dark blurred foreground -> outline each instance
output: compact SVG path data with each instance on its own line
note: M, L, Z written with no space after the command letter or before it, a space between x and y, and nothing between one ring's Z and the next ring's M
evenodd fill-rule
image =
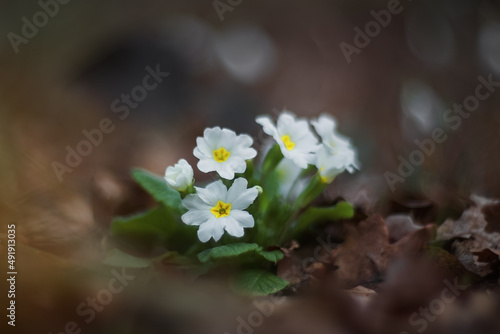
M2 7L0 58L0 207L2 263L7 263L7 225L16 224L17 279L16 284L16 328L7 325L6 316L0 325L9 333L252 333L500 333L499 277L500 217L497 202L488 199L500 198L499 155L500 97L497 86L500 81L500 11L497 1L400 1L320 1L225 1L217 2L148 0L144 1L94 1L59 3L58 10L28 38L23 35L24 16L30 21L42 7L36 1L7 1ZM192 277L166 262L151 270L115 269L99 264L111 243L108 230L112 217L143 211L152 203L129 178L130 167L140 166L159 174L182 157L196 163L191 153L197 137L208 126L220 125L253 135L258 145L262 144L254 116L276 113L285 107L302 116L314 117L326 111L338 118L340 131L350 137L358 148L363 170L355 175L343 175L330 188L324 202L344 198L357 206L358 213L354 220L335 224L324 222L290 250L288 258L277 266L278 273L288 273L292 284L284 295L252 300L232 294L225 272L192 282ZM100 132L86 157L75 158L68 170L60 169L70 152L98 128ZM395 13L378 25L380 31L368 33L365 26L391 9ZM2 289L2 308L8 304L7 289ZM166 73L146 82L144 78L154 72ZM2 269L1 281L7 282L7 270ZM348 57L341 43L350 44ZM357 26L366 37L357 37Z

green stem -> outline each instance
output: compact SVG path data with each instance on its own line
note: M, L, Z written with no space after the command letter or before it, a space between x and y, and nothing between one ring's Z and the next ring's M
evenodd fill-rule
M318 172L312 179L306 188L299 196L295 202L292 208L292 212L296 212L304 208L308 205L323 192L326 187L329 184L324 182Z
M283 155L280 148L278 144L275 144L269 151L267 154L262 166L262 179L264 180L276 167L283 158Z
M196 191L194 187L194 182L185 190L180 192L181 198L184 199L187 195L192 194L194 194Z
M253 160L247 160L246 162L247 166L246 170L244 174L244 178L248 179L246 180L250 180L253 178L254 174L254 167Z
M308 206L309 204L323 192L327 185L327 183L323 182L318 172L312 179L308 185L295 201L292 206L289 217L286 224L281 236L280 235L279 243L283 242L286 237L291 226L296 221L301 210Z

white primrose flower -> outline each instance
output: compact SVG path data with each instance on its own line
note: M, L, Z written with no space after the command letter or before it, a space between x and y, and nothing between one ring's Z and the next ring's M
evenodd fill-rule
M315 153L320 147L317 139L311 130L307 121L303 119L298 118L292 113L285 111L279 115L276 127L269 116L260 116L256 118L256 122L262 126L265 133L271 136L279 145L282 153L284 157L293 161L298 166L304 169L310 164L314 164L315 160Z
M193 181L193 177L194 175L193 170L190 164L184 159L180 159L177 164L173 166L169 166L166 170L164 178L170 187L178 191L185 191L188 187L192 185Z
M248 183L246 179L242 178L238 178L228 190L221 180L211 183L205 188L200 188L196 187L196 194L189 195L184 198L183 204L189 211L180 217L185 224L199 226L198 233L199 241L206 242L212 238L216 241L220 239L225 229L231 236L240 237L244 235L244 228L249 228L254 226L254 218L245 209L249 207L254 201L258 195L259 191L256 187L247 189Z
M336 127L337 125L335 119L331 116L326 114L322 114L317 120L310 121L316 131L320 136L322 140L323 145L329 148L332 153L336 153L345 149L351 146L349 139L343 136L336 132Z
M346 151L341 154L333 155L329 149L325 146L317 151L316 158L316 166L323 182L328 183L332 182L335 177L345 171L346 169L350 172L354 171L353 166L357 166L355 158L354 151Z
M235 174L245 172L246 168L246 160L252 159L257 155L257 151L251 147L253 143L253 139L247 135L238 135L233 131L228 129L217 127L205 129L203 137L197 137L197 146L192 154L200 160L197 165L200 171L207 173L215 170L223 179L233 179Z
M317 121L312 121L313 126L322 139L323 147L316 153L316 163L315 163L324 182L330 182L339 174L346 170L351 173L360 168L357 159L357 153L355 149L351 144L348 138L341 135L336 132L336 123L332 116L326 115L321 115Z

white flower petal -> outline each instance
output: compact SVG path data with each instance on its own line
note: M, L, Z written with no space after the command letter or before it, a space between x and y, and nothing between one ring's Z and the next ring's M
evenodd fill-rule
M197 194L190 194L184 198L182 202L183 206L189 210L196 210L203 209L210 210L211 206L203 201Z
M316 121L311 121L311 123L316 131L320 136L323 140L329 136L329 135L335 131L336 127L336 123L335 119L331 116L326 114L322 114Z
M311 133L308 135L304 136L299 139L296 140L296 144L295 148L306 152L313 152L317 151L320 147L319 143L316 137Z
M254 226L255 222L253 216L248 213L247 211L237 210L232 210L230 216L234 218L239 224L241 226L245 228L250 228Z
M298 120L294 123L291 123L285 131L287 131L290 136L292 140L296 142L300 142L307 138L311 138L314 142L318 142L316 138L312 132L307 121L305 120Z
M253 140L251 136L244 134L237 136L236 141L237 145L240 146L249 147L253 145Z
M340 151L334 154L326 145L317 152L316 157L316 166L319 170L320 174L327 182L331 182L336 176L346 170L351 173L359 166L356 158L356 154L353 148L347 147Z
M212 150L217 148L220 147L221 143L222 129L219 127L215 127L213 128L206 128L204 131L204 138L209 146Z
M243 191L237 198L231 199L232 208L236 210L243 210L247 208L254 202L258 195L258 190L255 188L251 188Z
M309 163L309 159L306 159L305 155L300 155L296 154L298 155L291 155L290 158L296 165L303 169L305 169L307 168Z
M228 165L229 165L233 172L236 173L241 173L245 172L247 166L246 161L240 158L232 157L231 157L224 163ZM235 177L233 175L233 177L231 179Z
M203 152L198 146L194 148L193 153L194 156L199 159L203 159L207 158L207 155L203 153Z
M225 228L225 229L228 233L229 234L234 237L240 237L244 235L244 230L237 220L230 216L224 218Z
M232 185L229 189L227 195L229 199L237 198L238 197L247 189L248 185L248 181L244 178L239 178L234 181Z
M265 133L273 137L278 136L278 131L276 127L274 125L272 119L268 116L260 116L256 118L256 122L262 126Z
M218 241L221 237L224 231L224 225L219 222L215 217L214 217L209 220L201 225L200 226L197 233L198 237L201 242L206 242L212 238L216 241Z
M216 171L219 166L219 163L217 162L212 158L200 158L200 160L197 165L199 170L205 173L210 173L208 172Z
M346 170L351 173L356 169L359 169L359 163L357 160L357 154L355 149L351 144L349 139L336 132L336 122L334 118L327 114L323 114L315 121L311 122L317 133L322 137L323 147L317 152L316 165L320 171L320 175L327 180L333 179L338 174Z
M216 170L220 177L225 179L229 180L233 179L235 175L235 171L234 170L228 162L226 161L227 162L219 163ZM246 164L245 167L246 169Z
M283 111L278 118L277 123L277 128L280 135L286 135L284 134L292 135L288 133L286 132L292 129L290 128L293 127L296 120L296 116L292 113L287 111Z
M209 191L213 192L217 198L221 199L225 199L225 198L227 194L227 188L220 179L217 181L213 182L208 185L207 185L206 189Z
M227 150L232 152L237 143L237 136L235 132L231 130L224 128L221 130L220 139L220 146L225 147Z
M205 223L209 220L214 217L209 210L190 210L181 216L181 218L184 223L188 225L200 225Z
M232 155L232 157L236 157L246 161L254 158L257 156L257 151L253 148L239 148L238 150L233 152Z
M175 181L177 182L171 182L173 181L167 179L167 181L171 187L178 190L179 191L183 191L187 189L187 188L190 184L192 180L192 178L189 179L187 176L183 175L178 175Z
M180 159L178 162L179 165L184 168L190 167L189 163L184 159Z
M328 146L332 151L336 151L343 148L351 146L349 139L340 134L336 130L336 122L334 118L326 114L324 114L319 117L317 121L313 121L311 122L316 131L320 136L324 145Z
M219 200L225 201L226 196L227 192L227 188L220 179L210 184L205 188L195 187L196 191L196 195L200 197L202 201L209 205L214 206L218 203Z
M197 158L208 157L212 156L213 154L213 150L208 144L206 140L202 137L198 137L196 140L197 146L194 151L198 150L199 153L194 154Z

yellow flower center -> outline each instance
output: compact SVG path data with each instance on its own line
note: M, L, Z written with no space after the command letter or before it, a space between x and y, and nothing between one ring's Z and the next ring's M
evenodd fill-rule
M290 137L289 135L285 135L281 138L286 148L290 151L295 147L295 143L291 141Z
M231 153L227 151L224 147L222 147L217 150L214 150L213 153L215 161L220 162L218 163L224 162L228 159Z
M328 177L327 179L325 176L321 176L321 181L324 183L329 183ZM324 167L321 167L319 171L320 171L320 176L323 171L324 173L325 168Z
M231 204L229 203L225 203L221 201L217 201L219 202L210 210L211 212L217 219L220 218L224 217L229 216L231 209Z

